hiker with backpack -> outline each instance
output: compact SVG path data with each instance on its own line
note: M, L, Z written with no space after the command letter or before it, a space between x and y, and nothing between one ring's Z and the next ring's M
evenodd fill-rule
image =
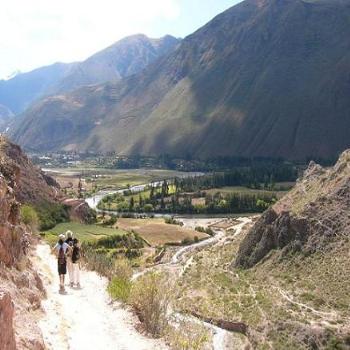
M76 287L80 289L81 288L80 281L80 248L78 239L74 238L73 241L72 256L71 256L73 268L73 282Z
M55 251L58 261L58 271L60 283L59 293L62 294L66 294L64 283L65 279L65 276L67 272L67 259L66 255L68 251L70 251L71 248L69 246L65 241L65 236L66 235L63 234L59 235L59 239L53 249Z
M73 267L72 258L73 240L73 232L69 230L66 233L66 238L65 243L67 243L71 248L67 253L67 269L70 283L70 287L73 287L74 283L73 278Z

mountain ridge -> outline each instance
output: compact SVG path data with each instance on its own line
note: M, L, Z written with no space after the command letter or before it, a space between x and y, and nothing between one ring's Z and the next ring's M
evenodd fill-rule
M160 55L165 53L177 45L180 39L177 39L169 35L157 39L149 38L145 35L141 34L126 37L120 40L80 62L66 63L62 63L58 62L48 66L38 68L28 73L21 73L8 80L0 80L0 103L6 106L16 114L23 112L34 101L42 97L71 90L85 85L102 83L109 81L116 81L128 75L133 74L141 70Z
M77 90L63 96L57 96L50 100L43 100L24 115L20 125L10 132L15 141L28 148L48 150L73 150L82 152L91 151L106 153L155 155L164 154L179 156L186 154L202 158L220 156L256 156L279 157L301 160L311 157L332 158L349 146L346 131L350 125L350 105L347 98L349 62L349 45L346 39L350 34L349 27L350 5L346 2L287 0L246 0L229 9L183 40L176 50L162 57L135 76L128 77L114 84L108 84Z

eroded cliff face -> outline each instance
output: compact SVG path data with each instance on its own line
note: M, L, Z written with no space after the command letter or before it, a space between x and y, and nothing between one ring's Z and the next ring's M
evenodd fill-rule
M14 191L15 197L20 203L31 203L36 204L44 201L49 202L57 201L61 195L59 186L54 179L44 174L40 169L33 165L30 160L17 144L16 145L10 142L5 138L0 136L0 171L8 180Z
M1 334L0 341L0 348L4 350L12 350L16 349L16 346L14 334L13 323L14 307L10 294L6 293L0 291L0 336Z
M250 268L268 256L272 250L277 249L280 256L297 251L307 255L326 250L340 244L349 237L350 221L350 149L342 154L334 167L327 169L311 162L303 177L298 180L294 189L261 216L242 242L234 265L239 267Z
M40 312L41 300L45 293L39 276L32 268L30 260L30 253L29 244L32 239L30 230L21 223L20 214L20 206L15 197L15 193L21 176L19 169L11 164L2 163L0 169L0 350L28 349L39 350L44 349L44 345L41 333L35 322Z
M0 174L0 261L7 266L13 266L21 254L21 240L24 234L23 229L19 224L19 203L15 199L13 193L13 189L7 185L5 177Z

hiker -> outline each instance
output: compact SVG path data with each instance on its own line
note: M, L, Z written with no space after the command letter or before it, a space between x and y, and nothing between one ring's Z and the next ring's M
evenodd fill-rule
M73 275L73 281L74 285L78 288L81 288L80 281L80 248L78 239L74 238L73 243L72 255Z
M66 294L64 283L66 273L67 269L67 263L66 254L69 249L71 249L67 243L65 241L65 236L66 235L63 234L59 235L59 239L53 249L55 252L58 259L58 271L60 283L59 293L62 294Z
M72 258L71 253L72 255L72 249L70 249L67 253L67 267L70 285L70 287L73 287L74 283L73 278L73 267ZM65 243L66 243L72 248L73 248L73 232L69 230L66 233L66 237Z

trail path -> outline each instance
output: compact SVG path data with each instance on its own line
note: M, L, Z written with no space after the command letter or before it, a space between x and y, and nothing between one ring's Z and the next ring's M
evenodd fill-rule
M117 305L111 305L106 290L107 280L99 276L94 272L82 271L81 278L83 289L77 290L67 287L68 295L59 295L58 288L57 263L55 257L50 254L50 249L48 245L38 245L37 250L37 257L34 262L43 280L47 290L47 299L42 303L46 314L40 322L40 326L42 330L47 348L51 350L139 350L169 349L161 341L147 338L136 331L134 327L136 320L133 314Z

